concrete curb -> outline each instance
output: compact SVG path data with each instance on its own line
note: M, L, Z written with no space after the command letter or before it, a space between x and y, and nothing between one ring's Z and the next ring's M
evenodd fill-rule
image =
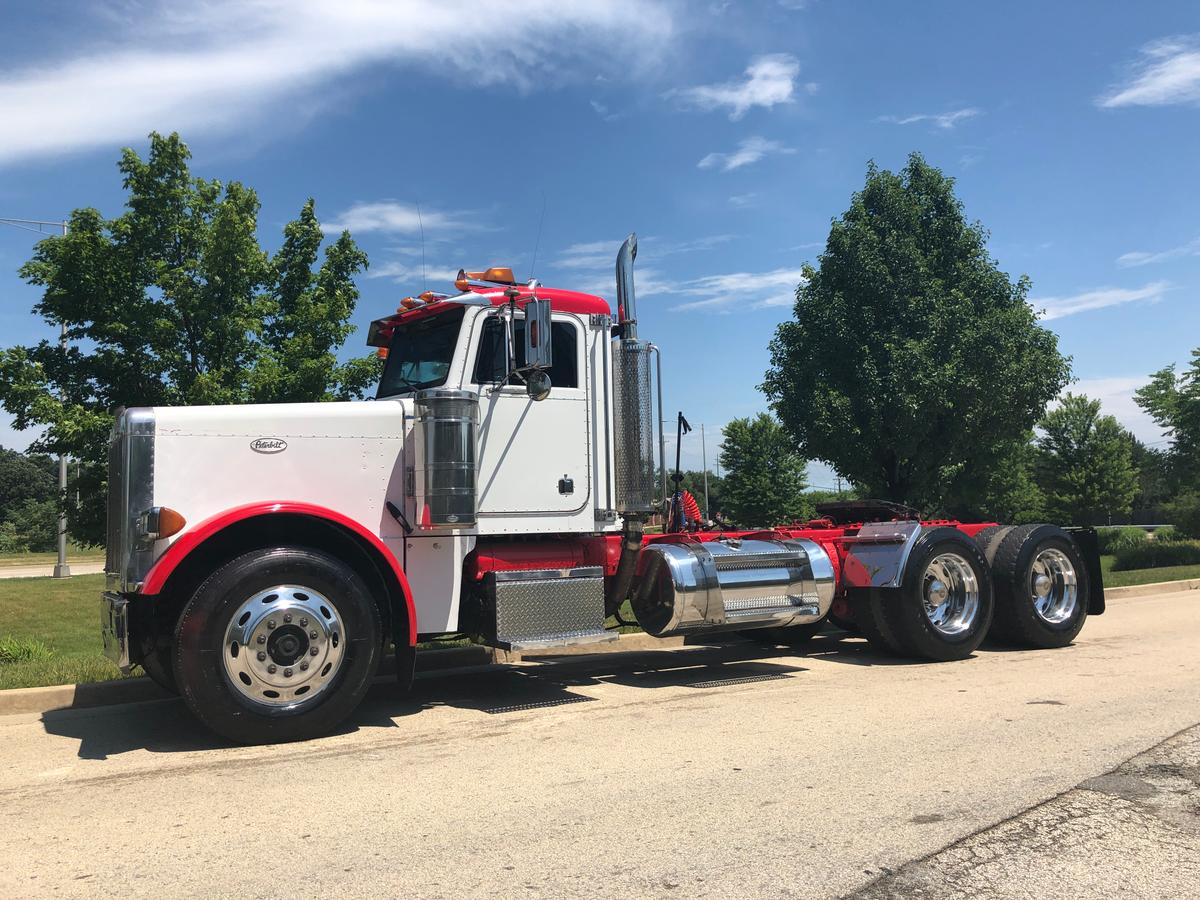
M1112 599L1133 598L1161 593L1170 593L1200 590L1200 579L1188 579L1183 580L1110 588L1105 589L1106 599Z
M661 639L642 633L620 634L617 641L524 651L507 651L478 645L422 650L417 655L417 675L441 670L542 661L607 653L673 649L691 644L709 645L709 640L676 637ZM0 691L0 716L68 709L77 709L167 699L174 697L145 677L102 682L4 690ZM1110 600L1134 598L1162 593L1186 592L1200 590L1200 579L1185 580L1106 589L1106 598ZM388 656L380 670L380 680L390 678L394 671Z

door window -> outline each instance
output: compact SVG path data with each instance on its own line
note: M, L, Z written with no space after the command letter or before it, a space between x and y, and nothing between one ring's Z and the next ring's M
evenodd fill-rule
M491 316L485 321L481 335L474 373L474 382L478 384L497 384L503 381L507 368L506 330L500 316ZM553 350L553 365L548 371L553 388L577 388L579 384L578 359L579 329L574 323L554 321L551 326ZM515 338L515 364L518 368L524 366L524 319L517 319L514 324ZM507 383L517 385L522 383L519 377L514 374Z

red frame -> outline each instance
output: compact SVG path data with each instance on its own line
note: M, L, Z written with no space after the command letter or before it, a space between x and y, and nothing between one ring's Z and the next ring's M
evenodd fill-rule
M335 510L309 503L294 501L255 502L234 508L208 518L182 534L152 566L143 583L141 595L152 596L159 594L169 577L190 553L208 539L234 523L258 516L285 513L296 514L322 519L343 527L366 540L387 561L402 591L407 609L409 642L411 646L416 644L417 627L415 609L409 584L401 564L380 538L357 521Z

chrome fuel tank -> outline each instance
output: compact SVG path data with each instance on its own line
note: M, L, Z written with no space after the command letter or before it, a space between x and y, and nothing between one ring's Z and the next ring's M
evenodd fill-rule
M644 548L645 564L633 595L632 605L638 624L657 637L721 630L738 630L812 623L825 617L832 603L835 586L833 564L820 544L806 540L732 540L685 544L657 542Z

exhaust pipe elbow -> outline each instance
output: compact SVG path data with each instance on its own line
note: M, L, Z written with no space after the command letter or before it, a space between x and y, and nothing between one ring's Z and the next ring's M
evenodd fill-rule
M618 321L622 327L622 336L627 339L637 339L637 321L633 274L633 266L637 253L637 233L631 233L622 244L616 259L616 280L618 315Z

